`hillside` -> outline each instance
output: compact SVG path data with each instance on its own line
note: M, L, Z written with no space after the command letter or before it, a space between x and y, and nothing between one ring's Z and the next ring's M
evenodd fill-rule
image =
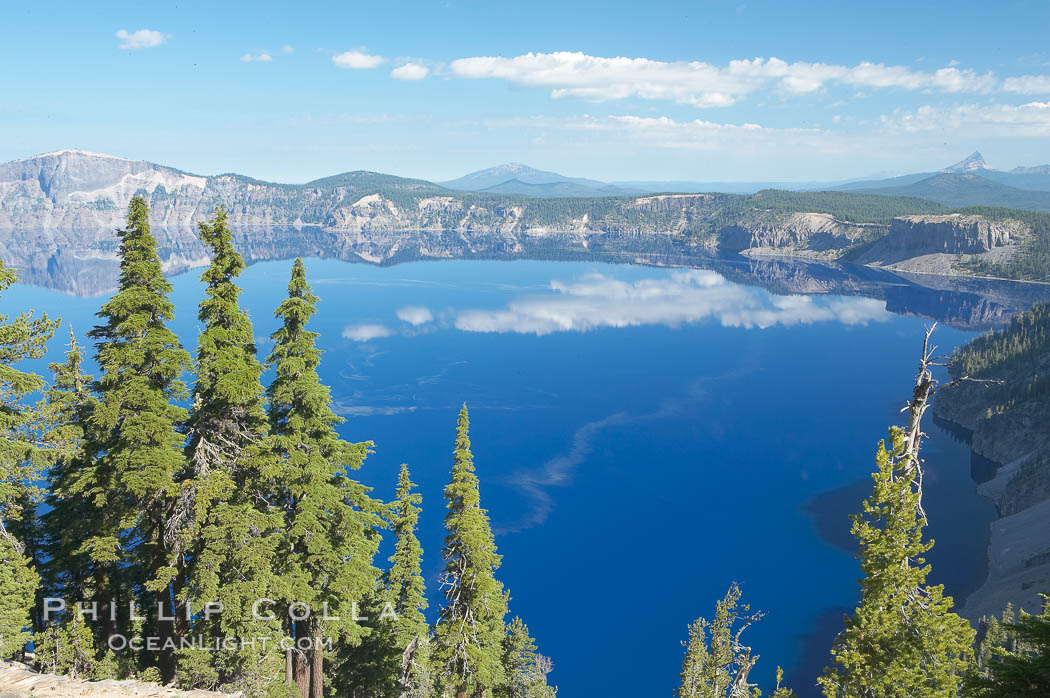
M1050 527L1050 304L1043 303L1016 317L1005 329L977 337L954 354L949 368L954 377L966 376L983 381L1001 381L995 383L967 382L942 390L934 406L936 416L960 426L970 433L973 451L1000 465L994 477L981 485L980 492L994 500L1002 518L993 524L988 582L967 602L967 613L974 617L995 611L1008 601L1034 612L1040 604L1036 593L1050 587L1050 544L1044 534Z
M351 171L299 185L271 183L236 174L201 176L146 162L67 150L0 165L0 257L8 264L22 268L22 279L80 293L102 291L115 277L116 240L112 231L122 225L128 200L136 194L146 197L166 272L173 273L204 263L207 258L195 227L221 205L229 210L229 219L248 258L254 261L306 254L384 264L407 258L480 256L557 256L560 252L620 249L645 254L659 251L679 255L702 250L758 255L782 255L848 261L925 273L990 275L1010 278L1045 279L1050 271L1050 216L999 209L965 210L964 214L989 219L990 244L974 244L972 224L943 218L933 229L914 216L944 216L952 211L946 205L922 198L842 191L800 192L765 190L749 195L707 193L604 196L532 196L519 193L453 191L435 183L366 171ZM908 244L885 251L894 231L910 235ZM521 188L563 188L568 195L577 184L520 184ZM939 231L934 238L911 234L916 230Z
M916 197L935 201L951 207L970 206L994 206L1043 211L1050 211L1050 192L1025 190L1017 188L972 172L950 172L937 174L915 182L899 186L854 189L855 191L888 196Z
M519 179L511 179L481 190L486 193L494 193L517 194L536 197L577 197L618 196L635 194L639 191L609 185L603 185L599 187L593 187L570 181L562 181L542 183L533 183L525 182Z
M944 174L953 175L973 175L981 180L956 180L954 185L948 184L952 179L942 180L939 192L946 196L966 197L968 187L973 189L971 200L941 201L953 205L979 205L1029 207L1009 202L1007 198L1021 199L1017 193L988 186L983 180L1001 184L1013 189L1050 192L1050 165L1019 166L1009 170L1001 170L989 167L980 152L975 152L962 160L937 172L928 172L908 174L890 178L850 182L829 187L841 191L865 191L883 193L899 192L908 187ZM949 191L954 186L961 190L956 193ZM925 196L916 191L906 195ZM982 201L972 200L978 196Z

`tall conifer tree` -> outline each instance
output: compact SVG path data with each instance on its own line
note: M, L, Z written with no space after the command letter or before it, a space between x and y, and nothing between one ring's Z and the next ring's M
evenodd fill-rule
M26 629L30 624L30 613L36 598L39 577L26 554L26 538L18 533L19 524L25 516L33 516L40 493L37 486L47 462L47 454L32 438L34 411L23 403L27 395L44 387L43 379L35 374L18 370L12 365L21 360L42 358L58 323L49 319L46 314L36 318L28 311L14 318L0 314L0 658L6 658L23 647L28 639ZM16 274L0 262L0 294L16 281Z
M395 499L388 507L390 523L395 538L393 555L389 558L390 566L384 574L380 587L368 602L368 607L374 610L382 606L386 614L383 619L372 625L359 646L343 649L338 668L333 671L338 695L361 695L397 698L430 698L433 688L429 661L430 647L429 628L423 611L426 607L425 585L421 569L422 548L416 535L421 499L410 478L407 465L401 464Z
M67 610L57 625L47 628L41 645L52 649L51 670L61 673L88 674L88 668L97 666L99 644L113 628L111 599L100 597L99 593L106 585L107 568L94 564L83 543L91 537L104 531L105 519L102 509L83 494L90 483L84 480L94 456L87 428L98 400L89 389L94 377L82 371L83 353L71 327L69 349L63 362L48 365L54 377L39 406L42 437L53 449L49 474L48 510L41 516L45 556L43 567L46 595L67 600ZM79 602L96 604L98 612L92 622L78 619L72 605Z
M389 647L390 662L388 670L396 679L396 691L392 694L404 698L424 698L431 695L433 679L430 669L431 646L428 626L424 611L427 606L425 583L422 573L422 548L416 534L422 498L414 489L407 465L402 463L391 517L395 540L395 550L389 561L391 565L386 574L385 601L391 605L397 616L388 626L380 626L379 632L385 635L382 639Z
M98 529L99 509L79 491L85 465L91 457L87 450L87 426L97 401L89 389L94 377L82 371L83 353L71 327L70 332L70 347L63 362L49 364L53 379L39 406L41 428L45 438L53 447L52 460L48 475L49 491L46 500L49 510L40 517L45 533L47 560L44 578L49 593L69 599L86 600L92 597L92 561L82 548L87 532Z
M126 229L118 231L121 256L119 290L97 313L102 322L89 333L97 342L97 360L102 372L96 387L100 399L90 421L97 440L94 498L108 513L108 530L94 537L89 546L96 563L131 562L149 595L162 647L158 662L162 681L169 682L175 677L175 654L169 643L178 632L173 621L160 620L159 608L170 618L172 583L177 580L177 557L180 551L178 523L174 516L180 485L178 478L184 469L184 437L178 427L186 420L186 410L174 403L187 395L182 376L190 367L190 358L166 323L174 318L170 283L165 279L150 229L148 205L142 197L135 196L130 203Z
M402 650L416 637L426 638L428 627L424 612L427 606L425 595L425 584L422 574L422 548L416 534L422 497L414 491L415 485L411 480L407 464L401 464L395 502L393 503L392 526L395 536L395 550L389 560L391 565L386 575L386 586L389 600L398 617L396 625L396 645Z
M188 424L187 460L179 510L188 599L221 603L224 611L208 621L199 619L193 633L216 638L256 639L256 647L207 653L215 660L216 678L248 692L257 691L275 681L283 682L283 661L279 649L279 626L257 622L250 617L254 600L266 597L273 585L272 565L276 552L278 518L259 495L265 494L263 475L273 462L263 443L269 429L253 324L238 302L241 291L235 281L246 266L234 247L225 208L218 207L212 220L198 224L201 240L211 248L211 263L200 278L207 285L198 316L204 327L197 340L196 375ZM211 676L199 668L208 658L193 650L182 653L187 666L195 666L202 680ZM266 637L266 646L257 640Z
M481 508L479 487L470 447L468 410L464 404L459 413L451 479L445 490L448 512L445 518L447 534L443 551L445 566L441 579L445 601L435 631L435 656L445 680L459 698L465 698L469 694L478 698L487 695L504 680L501 658L505 633L504 618L507 613L508 596L494 574L502 560L496 548L487 512Z
M322 353L314 346L318 334L305 329L316 308L317 298L311 293L301 259L294 261L287 297L274 312L283 324L272 336L275 345L268 362L276 374L267 392L271 425L267 444L279 460L275 483L283 517L283 532L278 559L284 602L301 617L304 603L312 610L310 617L292 621L287 634L312 642L309 660L299 652L289 653L288 676L298 685L303 697L320 698L324 691L323 644L328 636L352 643L359 642L363 630L355 619L354 604L376 588L379 573L372 564L377 550L380 503L371 498L366 487L348 477L349 470L361 467L371 443L349 443L340 438L335 428L343 420L332 411L330 391L321 381L317 371ZM335 619L325 620L321 615L324 605Z
M832 649L833 662L819 681L828 698L889 698L899 696L922 696L930 698L954 698L963 674L972 663L974 631L967 621L952 612L952 598L943 596L943 586L925 583L930 567L923 557L934 545L924 539L923 530L927 522L922 505L921 418L938 386L931 369L936 364L929 343L932 327L926 333L920 368L908 407L909 423L906 428L890 427L888 449L885 440L878 445L872 495L863 502L862 513L853 516L852 532L859 544L862 575L860 604L837 638Z

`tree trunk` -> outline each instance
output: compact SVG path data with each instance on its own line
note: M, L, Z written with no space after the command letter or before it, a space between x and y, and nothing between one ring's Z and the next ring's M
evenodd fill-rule
M116 575L116 566L115 563L107 578L106 571L100 565L96 565L93 572L93 577L95 581L94 598L98 603L104 646L109 649L111 639L119 633L118 621L114 612L119 610L118 588L119 584Z
M457 689L456 698L466 698L467 692L467 688L465 684L461 684Z
M286 683L290 686L294 684L293 653L293 649L290 648L286 649L285 662L285 675Z
M172 582L174 623L174 633L177 638L185 638L189 631L189 622L186 616L186 601L180 598L185 587L186 573L186 565L184 556L179 555L177 566L178 571Z
M175 621L159 618L162 609L165 616L170 617L174 611L174 607L170 599L170 585L154 593L154 608L150 611L158 613L157 625L158 637L160 644L160 648L158 652L158 666L161 676L161 684L166 685L174 681L176 677L176 658L174 649L171 645L175 640Z
M307 629L305 623L293 621L292 624L293 634L296 644L296 648L293 652L294 672L294 681L301 698L311 698L310 685L311 687L311 679L310 664L304 652L299 645L302 638L307 636Z
M310 698L323 698L323 648L320 630L315 631L313 638L313 646L311 649L311 691Z

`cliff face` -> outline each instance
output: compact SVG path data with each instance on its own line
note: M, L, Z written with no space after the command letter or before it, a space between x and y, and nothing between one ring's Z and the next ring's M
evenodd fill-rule
M229 209L231 226L245 229L316 226L345 233L450 230L540 234L546 232L609 232L684 233L694 231L716 204L720 195L685 195L568 200L556 201L518 196L479 195L448 190L432 183L365 172L354 172L303 185L285 185L261 182L237 175L196 176L154 164L76 151L64 151L0 165L0 231L31 231L36 235L50 235L59 243L78 241L92 244L91 231L109 231L122 224L130 197L142 194L150 205L153 224L173 242L195 237L195 224L210 217L215 207L224 204Z
M860 241L867 235L885 228L874 224L862 224L839 220L830 214L802 212L777 216L770 215L751 217L721 229L718 233L718 244L721 249L737 252L759 249L823 252L847 249Z
M269 259L276 255L305 254L384 263L412 254L419 256L526 255L542 249L545 255L620 247L626 238L633 252L662 252L671 240L681 250L716 249L750 255L810 257L931 273L956 274L961 255L991 256L1000 261L1015 254L1027 228L1013 221L993 222L979 216L904 216L885 223L854 222L841 215L791 209L809 202L851 210L914 210L919 204L871 197L863 201L840 201L827 193L812 196L774 192L746 197L717 194L687 194L547 199L454 191L429 182L360 171L349 172L301 185L267 183L232 174L203 177L150 163L78 151L62 151L0 165L0 260L21 269L22 279L77 292L105 290L104 277L115 276L117 243L113 230L123 225L128 199L139 194L150 204L153 229L165 267L171 274L207 261L195 225L211 216L217 206L223 205L248 259Z
M1019 252L1021 244L1030 233L1028 225L1016 220L994 221L979 215L950 214L946 215L911 215L898 217L893 220L886 235L867 245L858 246L841 256L844 261L913 272L944 274L960 273L957 264L964 259L1006 262Z
M940 391L934 409L937 416L964 426L972 432L971 447L977 453L1001 465L993 478L979 487L981 493L995 501L1002 518L993 523L989 555L989 576L985 584L966 602L965 612L973 618L990 613L999 614L1007 601L1032 613L1041 607L1038 593L1050 587L1050 446L1050 354L1050 304L1037 304L998 332L977 337L954 355L950 367L953 376L968 376L984 382L963 382Z
M975 254L986 253L1015 241L1025 231L1022 225L1014 221L993 222L981 216L974 215L951 214L934 216L928 215L902 216L894 219L884 240L886 249L920 253Z

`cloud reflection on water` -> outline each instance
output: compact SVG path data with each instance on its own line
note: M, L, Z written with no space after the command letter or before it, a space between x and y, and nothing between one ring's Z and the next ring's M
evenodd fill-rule
M627 282L598 273L585 276L574 282L551 281L554 294L525 296L511 301L504 310L467 309L457 313L453 324L459 330L473 332L509 332L542 335L565 331L584 331L606 327L624 327L657 324L673 327L715 318L724 326L751 328L834 322L850 325L885 321L891 316L883 301L859 297L777 296L763 290L731 283L715 272L700 270L681 270L664 277Z

